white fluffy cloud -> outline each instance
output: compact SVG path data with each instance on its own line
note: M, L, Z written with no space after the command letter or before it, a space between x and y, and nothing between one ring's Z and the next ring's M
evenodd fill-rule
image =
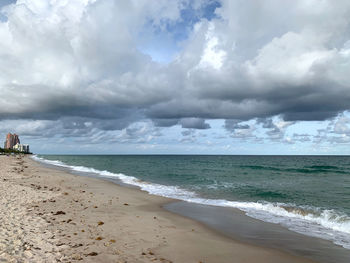
M259 118L268 118L278 115L283 117L284 121L323 120L333 117L350 108L350 28L349 24L350 10L350 1L312 0L284 1L271 0L263 1L243 1L220 0L209 20L207 8L214 0L199 0L155 1L73 0L38 1L19 0L14 4L2 8L2 12L8 21L0 21L0 119L33 119L33 127L39 121L91 123L87 130L120 130L137 121L149 118L158 126L181 125L185 128L210 128L205 119L232 119L236 122ZM184 25L190 32L186 39L173 39L180 48L172 62L160 64L142 51L142 43L158 38L159 34L171 34L173 29ZM197 19L191 24L184 14L187 10ZM250 129L240 129L242 134L251 133ZM277 125L275 129L284 130Z

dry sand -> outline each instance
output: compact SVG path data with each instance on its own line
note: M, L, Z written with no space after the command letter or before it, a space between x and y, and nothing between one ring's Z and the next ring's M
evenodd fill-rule
M122 187L110 182L98 179L74 175L58 170L46 168L26 157L14 157L0 156L0 262L165 262L196 263L243 262L282 263L311 262L311 261L275 250L245 244L223 236L195 221L165 211L161 206L172 200L150 195L137 189Z

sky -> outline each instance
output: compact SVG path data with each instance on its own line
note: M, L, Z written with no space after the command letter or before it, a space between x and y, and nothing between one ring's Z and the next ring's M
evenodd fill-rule
M350 154L350 2L346 0L299 0L291 1L269 0L87 0L0 0L0 142L8 132L18 133L22 143L30 144L32 152L46 154L333 154Z

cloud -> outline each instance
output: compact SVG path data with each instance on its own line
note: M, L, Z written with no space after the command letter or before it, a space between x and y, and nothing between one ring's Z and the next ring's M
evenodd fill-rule
M260 141L263 139L258 137L255 133L257 126L256 128L256 123L249 124L245 123L241 123L243 122L239 120L234 120L230 119L232 120L225 120L223 127L225 128L225 130L229 132L229 136L232 138L237 139L241 139L246 141L249 140L253 140L256 142Z
M160 127L171 127L178 124L179 120L177 119L152 119L153 122L155 126Z
M225 120L224 128L228 131L233 132L238 129L248 129L251 127L247 124L240 124L241 121L237 120Z
M195 129L209 129L211 128L210 124L206 123L205 119L199 118L184 118L180 119L174 118L162 118L158 119L156 118L152 120L155 126L160 127L171 127L177 125L181 125L182 128Z
M350 128L349 126L350 122L350 118L346 116L341 116L335 121L334 128L334 133L339 134L343 134L350 135Z
M196 118L183 118L185 119L181 119L179 123L181 124L182 128L199 129L209 129L210 127L210 126L207 122L206 124L204 119Z
M135 36L147 20L155 17L156 13L162 11L157 21L153 20L153 24L179 18L177 7L181 2L171 5L162 1L149 5L139 0L137 5L130 2L122 2L118 4L114 1L107 0L93 1L77 1L73 2L61 1L47 3L47 1L24 1L19 1L7 11L8 23L0 23L0 32L2 39L0 55L1 59L0 88L2 94L0 115L4 118L11 116L25 117L29 115L39 115L54 116L67 115L71 116L75 114L82 116L81 112L86 110L102 117L104 113L100 113L99 108L117 108L126 110L136 107L144 107L150 104L168 99L171 94L163 89L168 83L158 66L153 63L150 57L138 51Z
M329 119L350 108L350 77L350 27L348 20L350 13L350 1L331 1L299 0L286 3L276 0L258 1L190 1L186 0L170 1L117 1L111 0L43 1L18 0L15 4L3 8L1 12L8 19L0 22L0 115L1 120L20 120L24 123L31 122L35 128L37 124L49 134L59 133L63 136L80 132L90 135L94 132L125 131L125 138L134 134L143 135L124 130L134 123L150 119L159 127L169 127L177 125L187 129L210 129L209 119L226 119L225 129L244 136L252 136L253 127L240 122L257 119L264 129L269 129L266 133L271 140L281 140L287 128L297 121L308 121ZM158 63L147 51L147 46L165 37L164 53L170 40L173 45L169 51L174 59L165 63ZM340 133L348 129L346 122L338 123L333 132ZM273 116L280 116L280 122L272 122ZM186 12L192 14L195 19L191 20L186 16ZM180 27L186 34L177 36ZM34 127L31 133L37 133Z
M292 137L292 140L296 142L311 142L311 135L307 134L298 134L294 133Z
M181 132L181 133L183 137L178 140L181 143L195 143L197 141L198 135L198 134L195 129L188 129Z
M287 136L285 136L287 128L294 124L294 122L289 121L285 121L282 119L277 117L273 119L271 118L262 119L258 119L257 118L256 123L261 125L263 129L267 129L266 134L268 139L272 141L279 141L289 143L293 142L291 138Z

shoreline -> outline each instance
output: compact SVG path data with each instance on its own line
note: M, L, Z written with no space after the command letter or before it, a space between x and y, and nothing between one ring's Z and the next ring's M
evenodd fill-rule
M226 208L190 203L183 201L177 201L166 204L164 208L171 212L190 218L207 226L221 234L237 241L255 245L267 248L276 249L297 256L306 257L321 263L348 263L350 256L350 250L346 249L327 240L316 237L309 236L292 231L278 224L263 221L247 216L244 212L234 208Z
M27 157L23 158L1 156L0 161L2 169L1 178L3 189L5 196L2 201L6 203L6 189L13 188L32 195L37 194L37 199L32 199L35 203L25 202L18 206L27 208L24 218L28 218L29 222L35 221L40 222L39 227L24 225L22 234L24 240L28 232L35 230L40 246L25 241L17 246L21 247L14 255L6 253L0 254L0 258L11 257L38 262L43 262L43 255L54 257L56 261L63 262L83 260L83 262L109 262L113 261L126 262L264 262L277 262L281 263L298 262L315 262L315 261L271 248L267 248L232 239L205 225L192 219L169 212L163 206L170 203L174 200L149 194L138 189L121 186L109 181L71 174L57 169L49 168ZM14 229L7 227L8 235L17 230L17 220L20 224L23 219L16 216L14 222ZM1 207L2 212L7 207ZM7 245L7 251L12 243Z

